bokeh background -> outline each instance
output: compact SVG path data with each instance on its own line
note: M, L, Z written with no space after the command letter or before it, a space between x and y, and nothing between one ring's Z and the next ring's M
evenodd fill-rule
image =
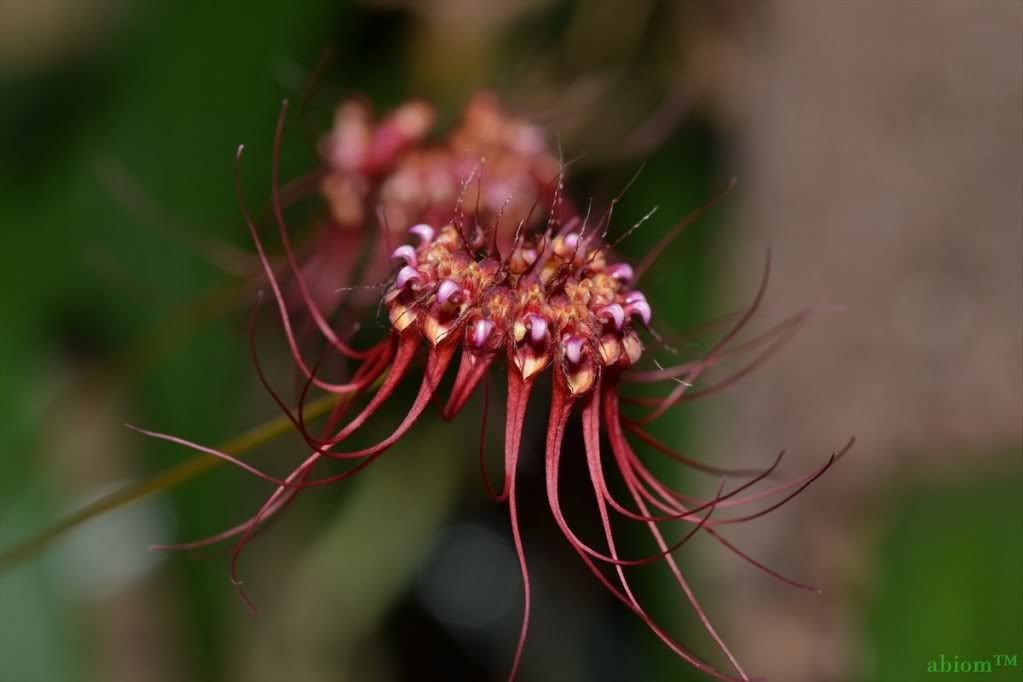
M616 213L624 227L659 205L657 216L619 248L637 258L673 223L735 174L740 189L668 251L645 286L658 318L681 330L749 301L767 247L775 254L767 320L812 303L843 304L843 312L817 318L771 364L724 395L680 409L656 434L717 464L764 464L783 447L794 472L819 463L855 433L854 453L792 505L736 533L747 549L778 569L824 587L822 597L787 589L700 538L679 556L731 648L750 671L776 681L924 681L929 660L1023 655L1023 52L1023 4L1016 0L863 2L445 1L171 3L118 0L4 0L0 5L0 503L0 548L8 551L83 504L188 460L189 452L135 436L121 426L129 421L215 444L275 416L244 355L245 320L255 298L250 250L231 188L233 148L248 144L244 183L255 204L268 197L271 138L279 101L318 84L289 129L283 173L295 176L315 164L314 144L340 98L364 92L383 110L411 96L427 97L449 124L471 92L493 89L510 108L537 121L575 162L569 184L576 196L609 200L644 166ZM475 471L479 405L450 425L431 418L358 480L309 494L249 548L241 572L263 615L248 616L227 581L227 553L157 556L146 545L207 535L245 517L270 490L240 473L221 467L90 521L28 557L4 563L0 581L0 677L4 682L226 680L499 680L506 676L518 628L520 585L503 509L488 502ZM537 400L529 416L523 455L523 520L536 603L521 680L700 680L590 578L551 523L542 490L543 408ZM636 580L650 608L700 654L722 663L663 571L637 571ZM298 438L285 436L261 448L254 461L278 471L303 453ZM276 376L286 376L286 357L270 327L260 338ZM568 467L565 496L586 500L583 470ZM407 394L376 419L380 433L401 417ZM676 471L679 486L716 485ZM992 679L1019 679L1019 667L995 669ZM569 436L565 459L578 459L579 437Z

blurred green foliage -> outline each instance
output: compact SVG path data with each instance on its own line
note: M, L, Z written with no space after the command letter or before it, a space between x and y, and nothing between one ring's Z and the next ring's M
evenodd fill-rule
M928 662L940 659L991 660L997 655L1018 656L1023 650L1020 605L1023 588L1023 510L1017 499L1023 487L1023 476L990 478L982 475L963 478L953 486L910 484L878 501L878 511L883 512L881 541L865 630L864 678L878 682L926 680L936 676L925 672ZM1021 666L994 669L991 679L1020 679Z

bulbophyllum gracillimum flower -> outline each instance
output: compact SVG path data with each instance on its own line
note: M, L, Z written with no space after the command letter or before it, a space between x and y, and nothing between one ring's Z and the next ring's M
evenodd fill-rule
M345 382L322 379L295 342L289 310L254 225L245 211L295 362L306 381L300 407L314 389L367 400L353 416L347 413L357 401L342 399L315 436L307 426L301 407L294 414L268 383L255 357L260 379L310 447L307 457L284 479L275 478L225 453L164 434L144 432L224 459L276 485L274 492L250 520L210 538L167 548L193 549L231 538L236 540L230 575L247 604L236 571L239 554L254 532L280 511L303 489L339 483L366 468L408 433L435 399L443 376L455 364L453 384L440 412L443 419L453 420L492 370L507 376L503 486L494 491L484 472L484 483L494 499L507 506L512 537L521 568L524 602L522 624L508 679L515 678L527 636L531 599L527 555L520 529L516 479L522 447L522 429L535 381L549 375L552 387L545 447L546 503L559 530L591 574L678 656L716 679L750 679L712 625L685 578L673 552L700 531L762 571L799 588L815 589L779 575L738 548L722 535L726 526L753 521L786 503L820 476L851 444L814 471L788 481L766 483L782 457L761 472L730 472L693 461L655 439L645 427L684 402L724 389L757 366L785 342L813 310L802 311L749 339L737 340L761 304L768 268L754 302L701 358L666 368L648 361L645 344L658 342L651 328L656 312L637 285L659 254L695 215L674 226L636 267L615 258L606 239L612 212L595 221L566 212L560 173L538 224L525 212L514 222L502 222L499 211L486 223L464 209L469 182L477 166L470 163L445 220L402 225L409 239L392 250L393 272L380 298L389 326L386 336L367 349L356 349L329 332L330 349L345 356L354 370ZM661 561L672 574L683 595L734 670L717 671L680 644L645 611L630 585L629 567ZM561 448L571 413L580 411L587 468L604 540L599 547L580 539L562 511L560 499ZM360 449L344 449L344 442L392 398L403 379L417 373L416 357L426 356L417 394L402 420L384 440ZM633 447L636 440L682 463L723 477L715 496L701 499L674 489L650 471ZM650 556L625 556L617 548L613 522L640 524L657 549ZM694 383L713 368L736 356L748 359L728 376L696 389ZM667 390L659 397L625 397L622 390L630 383L663 384ZM314 477L316 467L347 463L342 471ZM620 480L628 494L624 500L612 493L609 476ZM283 232L283 218L276 188L273 202ZM620 411L623 401L633 405L627 417ZM451 173L444 160L438 173ZM743 481L729 486L728 475Z

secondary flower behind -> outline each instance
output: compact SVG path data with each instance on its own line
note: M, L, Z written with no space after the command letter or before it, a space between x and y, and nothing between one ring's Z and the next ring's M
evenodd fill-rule
M297 412L293 412L268 383L253 352L260 379L310 447L308 456L284 479L275 478L229 455L171 435L144 432L222 458L278 486L262 507L248 521L208 539L162 549L193 549L235 537L230 577L248 604L236 572L238 556L254 532L287 505L301 489L337 483L361 471L407 434L435 397L442 378L459 352L458 369L441 415L450 421L462 409L491 369L502 368L507 379L503 486L495 492L483 471L486 487L496 501L506 504L523 580L524 602L522 625L509 676L515 678L526 639L530 610L530 579L518 519L516 478L526 406L537 378L551 374L552 391L545 451L547 501L557 527L594 577L682 659L717 679L750 679L713 627L686 580L672 552L701 530L751 565L798 588L815 589L776 574L724 538L722 528L758 518L782 505L810 484L851 446L851 442L815 472L753 490L773 473L781 458L761 472L730 472L693 461L653 438L644 427L676 406L727 387L778 349L813 310L803 310L750 339L736 341L760 305L770 267L752 304L702 357L674 366L643 369L646 342L659 342L651 327L655 312L636 285L663 249L695 216L678 223L637 267L616 260L606 239L613 212L609 209L599 218L578 214L564 195L564 167L554 164L538 131L502 113L490 99L476 99L446 146L426 147L421 144L432 118L424 104L407 105L374 129L360 105L344 105L323 145L329 170L323 185L334 221L354 228L380 214L379 228L410 236L390 253L394 268L380 301L389 319L389 333L370 348L354 348L329 324L319 296L312 296L287 237L275 163L273 202L289 266L288 275L305 309L334 351L344 356L354 370L346 382L327 382L303 356L293 328L294 311L247 210L243 208L296 365L306 380ZM734 672L722 673L693 655L649 616L632 591L626 568L662 561ZM587 466L605 542L597 548L580 539L562 513L559 494L561 445L570 414L580 408ZM426 358L419 390L406 415L389 436L369 447L345 451L342 446L394 393L424 351ZM630 436L679 462L722 477L716 496L700 499L675 490L656 477L634 450ZM658 550L649 556L625 557L617 550L612 520L616 517L645 526ZM301 406L314 389L343 397L316 435L307 427ZM736 357L747 358L735 371L697 390L692 385L706 372ZM630 382L665 384L661 397L623 397L620 391ZM331 461L349 464L343 471L314 479L314 468ZM611 493L607 473L622 481L629 498L621 501ZM348 412L363 394L368 400L353 417ZM637 406L628 418L619 409L623 401ZM664 529L675 526L681 529L669 540ZM279 148L284 116L282 112L275 147ZM729 489L727 476L745 479ZM611 449L602 453L602 433Z

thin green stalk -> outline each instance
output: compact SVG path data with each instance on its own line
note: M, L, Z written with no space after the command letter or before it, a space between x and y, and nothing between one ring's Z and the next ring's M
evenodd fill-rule
M36 555L57 539L91 519L137 501L155 493L173 488L223 464L223 460L205 455L197 455L150 478L131 484L98 499L64 517L34 536L0 552L0 574ZM256 447L290 431L293 426L288 418L282 415L253 428L225 442L217 449L235 456L240 456ZM339 399L337 395L326 395L307 404L304 410L305 416L310 419L323 415L336 405Z

